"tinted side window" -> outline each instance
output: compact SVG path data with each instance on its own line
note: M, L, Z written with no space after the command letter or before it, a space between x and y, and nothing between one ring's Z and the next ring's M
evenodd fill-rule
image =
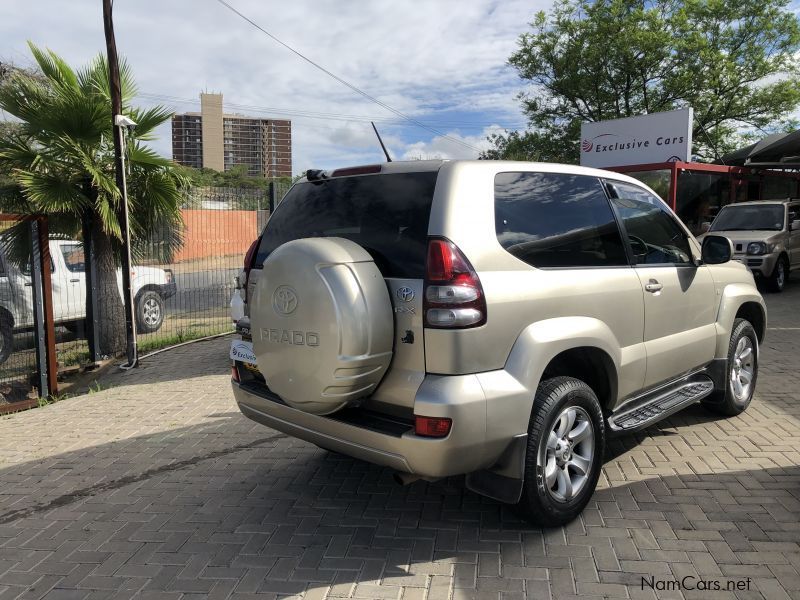
M495 179L495 223L498 240L508 252L534 267L585 267L626 265L627 261L618 227L600 181L592 177L553 173L499 173Z
M625 227L635 260L637 264L692 264L692 256L687 236L670 213L661 199L636 186L612 181L609 185L615 197L612 201Z
M297 239L312 237L342 237L360 244L371 256L385 277L424 278L429 219L437 172L405 173L344 177L314 182L299 183L292 187L268 222L259 247L255 263L259 268L269 255L282 244Z

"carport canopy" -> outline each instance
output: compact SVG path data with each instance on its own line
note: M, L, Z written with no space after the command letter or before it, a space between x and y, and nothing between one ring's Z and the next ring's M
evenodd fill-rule
M800 169L800 129L790 132L772 134L755 143L720 158L716 163L731 166L741 166L786 169Z

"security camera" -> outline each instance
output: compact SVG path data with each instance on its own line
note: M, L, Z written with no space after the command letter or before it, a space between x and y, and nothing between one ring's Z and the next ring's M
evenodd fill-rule
M119 114L115 116L115 125L119 127L126 127L129 131L133 131L137 124L136 122L124 115Z

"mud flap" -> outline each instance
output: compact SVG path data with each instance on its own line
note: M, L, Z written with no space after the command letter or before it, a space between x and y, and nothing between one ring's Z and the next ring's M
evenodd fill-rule
M476 493L509 504L516 504L521 498L524 480L525 459L528 436L523 433L514 437L495 464L491 468L467 474L465 481L466 487Z

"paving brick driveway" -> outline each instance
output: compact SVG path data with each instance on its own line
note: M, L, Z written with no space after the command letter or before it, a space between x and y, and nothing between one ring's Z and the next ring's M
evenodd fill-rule
M149 360L138 371L105 377L107 389L0 420L0 598L217 598L328 597L441 599L478 598L734 598L729 592L676 589L676 580L696 588L701 580L746 587L737 598L800 598L800 280L783 295L768 296L771 322L763 355L757 398L744 416L717 421L698 408L687 410L659 426L612 442L598 491L580 519L561 529L542 531L528 527L496 503L464 491L461 478L397 487L386 470L328 453L247 421L237 412L228 385L227 338L176 349ZM643 576L657 589L642 587Z

